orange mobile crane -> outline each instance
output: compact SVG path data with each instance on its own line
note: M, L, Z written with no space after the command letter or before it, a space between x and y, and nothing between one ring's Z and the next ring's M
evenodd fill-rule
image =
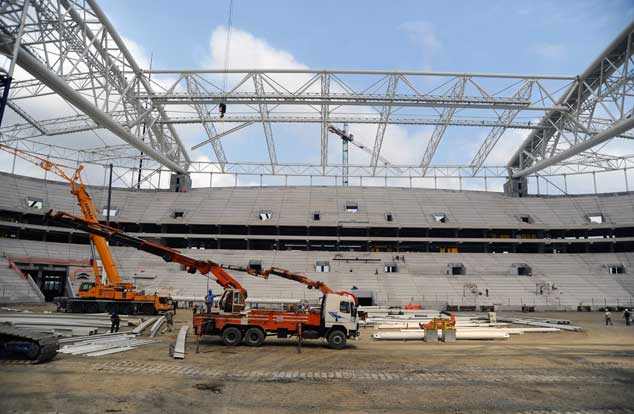
M79 297L72 298L68 297L59 299L60 307L68 312L81 313L115 312L123 314L153 314L166 311L173 306L167 296L151 295L145 295L137 291L134 284L122 281L115 264L106 240L102 237L90 234L89 237L99 256L108 279L107 285L102 281L96 260L91 259L94 275L94 282L84 282L80 285ZM67 174L66 170L73 169L62 164L54 163L42 157L1 144L0 149L27 161L66 180L70 185L70 191L76 198L86 221L93 223L99 223L96 210L81 177L82 165L78 166L71 174Z
M234 346L244 341L248 346L260 346L268 334L284 338L294 336L304 339L326 338L331 348L340 349L344 347L348 338L357 337L359 333L359 325L357 319L357 301L355 296L347 292L335 292L323 282L313 281L305 276L273 267L261 273L251 269L219 264L212 261L195 259L187 256L174 249L128 235L120 230L100 223L96 223L62 212L53 213L49 210L48 217L54 222L114 241L121 245L132 247L160 257L167 262L180 263L188 273L211 274L225 290L216 307L207 312L196 313L193 317L193 326L197 335L216 335L221 336L225 345ZM290 310L251 309L246 307L247 291L224 268L243 271L253 276L261 276L267 279L269 275L275 275L304 284L309 288L319 289L323 294L319 308L305 308Z

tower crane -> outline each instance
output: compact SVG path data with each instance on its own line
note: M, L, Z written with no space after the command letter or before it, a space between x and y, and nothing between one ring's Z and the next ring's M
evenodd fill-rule
M372 155L372 150L368 148L359 142L354 140L354 135L348 132L348 124L344 123L343 129L339 129L333 125L328 125L328 131L337 135L341 138L342 142L342 186L348 186L349 180L349 172L348 149L348 143L350 143L358 148L371 155ZM391 165L392 163L380 155L378 159L386 165Z

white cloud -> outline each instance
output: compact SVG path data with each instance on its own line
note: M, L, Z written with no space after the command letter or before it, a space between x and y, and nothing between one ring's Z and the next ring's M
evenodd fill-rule
M307 69L308 66L297 60L290 52L277 48L264 39L243 30L232 28L229 68L242 69ZM426 138L429 134L421 132L410 134L408 130L400 126L390 125L386 131L381 153L382 156L394 164L419 164L426 142ZM211 35L209 45L209 54L203 62L208 68L225 69L225 50L227 39L227 29L221 26L216 28ZM355 135L355 139L371 150L376 136L377 125L369 125L355 124L350 126L350 131ZM312 77L307 74L288 75L283 74L271 76L281 83L292 87L299 87ZM341 162L341 142L333 135L329 136L329 161L337 164ZM349 163L354 164L367 164L371 158L366 152L349 145ZM304 136L309 129L302 125L294 124L285 129L285 133L296 136ZM440 47L439 41L433 37L426 36L425 47ZM375 113L370 107L354 107L355 112ZM307 155L294 154L293 161L307 162ZM319 129L309 128L316 142L320 141ZM336 92L343 92L337 84L331 84L331 91ZM236 139L233 134L222 141ZM281 106L275 110L282 112L286 109ZM278 145L283 138L278 136ZM345 112L345 106L338 110ZM273 125L274 134L278 128ZM232 154L227 154L228 158L232 159ZM318 82L313 88L319 88ZM424 30L421 26L417 30Z
M424 21L415 21L413 22L407 22L400 25L399 29L404 32L407 33L411 41L416 45L420 47L423 55L423 63L422 65L424 70L431 70L432 68L431 62L434 56L441 50L443 45L436 32L434 24Z
M500 138L495 146L491 151L485 161L485 165L498 166L503 166L507 164L511 157L519 147L526 137L528 132L521 130L508 129ZM484 140L483 138L478 144L478 146L473 153L475 153Z
M256 37L250 33L236 28L232 28L231 35L228 68L241 69L305 69L307 66L298 62L292 54L286 51L271 46L266 40ZM215 29L212 33L209 44L210 54L205 62L209 68L216 69L225 69L225 56L227 40L227 29L223 25Z
M124 43L139 67L142 69L148 69L150 66L150 60L151 60L146 51L142 46L135 41L131 39L121 35L121 37Z
M414 22L407 22L400 25L399 28L409 34L414 42L421 44L426 51L429 52L442 48L442 43L439 39L435 31L433 24L423 21L416 21Z
M556 61L563 61L566 57L566 50L564 46L560 44L552 44L544 43L542 44L535 44L530 47L530 52L535 55L545 60Z

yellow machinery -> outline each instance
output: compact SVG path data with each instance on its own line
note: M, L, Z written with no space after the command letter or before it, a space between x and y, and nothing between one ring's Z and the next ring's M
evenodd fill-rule
M96 261L92 260L95 282L83 282L80 286L78 298L62 298L60 304L67 312L86 313L111 312L115 311L122 314L151 314L168 310L172 305L168 297L155 295L145 295L136 291L134 284L127 282L122 282L106 240L102 237L90 234L90 241L97 251L108 279L108 283L104 284L101 279ZM82 166L78 166L70 175L65 172L73 168L60 164L54 163L42 157L0 144L0 149L27 161L68 181L70 185L70 192L77 198L78 204L86 221L93 223L98 223L98 217L93 203L86 189L81 176Z

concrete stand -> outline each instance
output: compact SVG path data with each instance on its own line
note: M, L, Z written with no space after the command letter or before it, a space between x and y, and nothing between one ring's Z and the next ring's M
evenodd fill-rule
M456 330L454 329L448 329L450 330L445 330L443 331L441 340L446 343L455 342L456 340Z
M438 342L438 331L434 329L425 329L424 334L424 341L427 342Z

